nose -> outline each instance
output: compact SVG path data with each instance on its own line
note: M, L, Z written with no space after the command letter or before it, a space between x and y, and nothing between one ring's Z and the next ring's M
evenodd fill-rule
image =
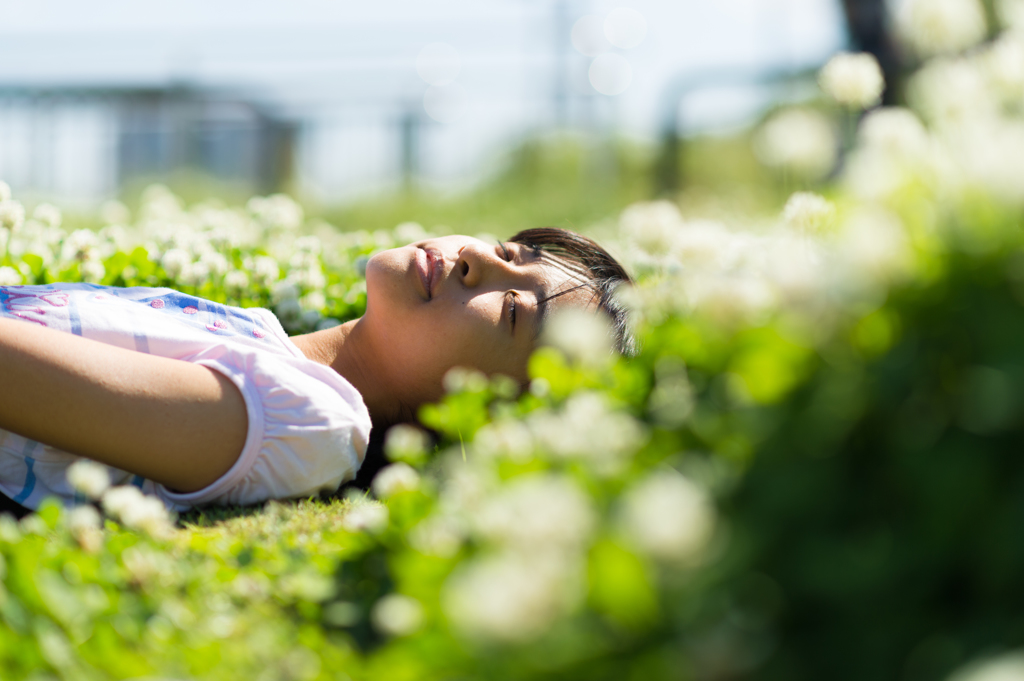
M469 288L474 288L479 286L501 270L501 263L495 254L489 252L483 245L469 244L460 249L458 258L455 264L455 271L461 278L462 284Z

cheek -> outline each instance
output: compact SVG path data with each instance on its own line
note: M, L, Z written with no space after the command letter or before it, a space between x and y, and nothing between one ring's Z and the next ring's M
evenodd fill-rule
M415 328L406 330L407 343L419 349L419 354L432 365L443 370L459 365L483 369L489 358L505 348L500 348L500 335L497 331L498 315L486 301L479 300L483 295L464 301L454 301L445 307L426 305L411 316L415 318Z
M455 301L443 307L432 308L428 305L424 307L421 327L439 354L463 355L483 342L493 342L493 321L489 310L474 299L466 301Z

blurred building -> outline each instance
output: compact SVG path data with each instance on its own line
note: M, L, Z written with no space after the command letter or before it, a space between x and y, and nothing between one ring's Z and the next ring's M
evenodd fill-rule
M331 201L414 182L432 188L469 187L501 163L503 152L524 138L567 130L658 139L667 117L680 116L685 132L742 125L767 104L773 94L748 87L746 78L720 88L700 75L728 69L730 73L807 69L846 42L841 0L502 0L485 4L470 0L389 0L365 5L299 0L286 4L252 0L154 2L49 0L37 3L0 1L0 174L19 194L90 203L115 194L122 186L190 170L250 192L266 192L286 186L309 198ZM685 97L665 98L682 81L710 84L687 89Z
M188 89L56 87L44 88L0 88L0 178L34 193L84 201L117 193L118 188L166 178L184 172L198 171L225 184L264 193L278 189L290 178L294 163L295 123L274 117L254 102L231 98L222 93Z

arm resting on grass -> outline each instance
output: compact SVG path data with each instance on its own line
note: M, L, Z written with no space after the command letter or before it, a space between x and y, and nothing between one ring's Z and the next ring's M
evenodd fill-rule
M0 427L28 438L144 476L175 491L186 493L202 489L227 472L240 456L246 440L248 420L244 399L235 385L222 374L201 365L132 351L24 322L0 318Z

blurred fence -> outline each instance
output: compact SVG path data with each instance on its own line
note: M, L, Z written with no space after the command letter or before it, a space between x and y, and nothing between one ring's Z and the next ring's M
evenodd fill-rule
M249 191L269 192L283 185L293 169L295 123L275 117L252 102L185 88L141 89L60 88L56 89L0 88L0 175L15 185L30 187L38 193L57 194L70 199L86 199L113 193L127 183L166 177L182 170L197 171Z

